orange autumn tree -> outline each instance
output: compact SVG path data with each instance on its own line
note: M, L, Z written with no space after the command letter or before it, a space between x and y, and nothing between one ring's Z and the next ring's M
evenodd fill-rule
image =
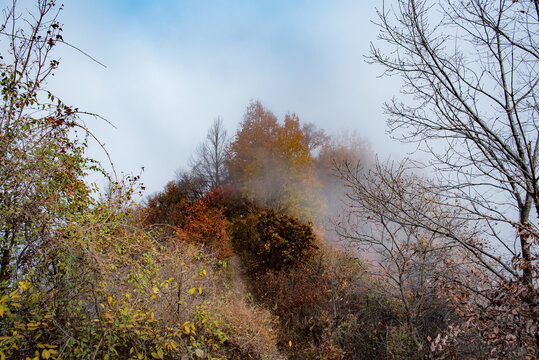
M311 126L301 126L299 119L295 114L287 114L282 125L276 116L259 102L253 102L248 106L242 123L231 145L231 157L228 163L230 175L241 187L246 196L264 206L269 207L281 212L286 212L305 220L317 219L323 215L323 202L321 198L321 186L315 174L314 159L311 152L312 148L308 142Z

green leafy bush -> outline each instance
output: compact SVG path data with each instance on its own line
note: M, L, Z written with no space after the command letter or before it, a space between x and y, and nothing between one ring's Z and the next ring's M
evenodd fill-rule
M212 263L194 246L185 244L179 247L162 247L157 240L157 234L133 227L135 213L109 197L108 201L94 204L83 213L71 216L57 230L53 246L47 247L44 261L21 275L21 280L9 286L9 292L0 298L0 358L75 359L157 359L180 357L187 354L201 354L217 357L225 354L227 337L212 315L202 310Z

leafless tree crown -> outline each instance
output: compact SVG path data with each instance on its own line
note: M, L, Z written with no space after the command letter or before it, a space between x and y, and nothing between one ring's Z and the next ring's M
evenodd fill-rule
M212 124L206 136L205 140L197 149L195 153L195 158L193 166L194 173L208 180L210 188L214 189L222 184L227 175L225 162L226 162L228 150L227 149L229 141L226 130L223 125L223 121L221 117L217 117Z
M432 164L443 185L438 187L438 191L446 196L448 202L467 211L472 218L483 223L491 241L496 243L520 261L519 271L528 284L534 282L532 264L537 243L537 221L533 213L539 214L539 193L537 167L539 151L538 125L539 115L537 88L539 80L539 5L537 1L493 0L448 1L398 0L393 7L379 10L380 39L391 48L387 50L371 45L370 61L383 65L387 74L401 76L404 82L402 93L406 103L395 98L384 106L389 116L388 123L392 134L403 141L419 143L421 148L432 154ZM496 227L496 223L510 224L518 233L517 243Z

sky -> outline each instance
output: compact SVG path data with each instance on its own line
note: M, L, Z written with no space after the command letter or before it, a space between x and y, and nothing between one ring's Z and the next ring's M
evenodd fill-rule
M399 93L400 79L380 78L383 68L366 63L370 42L376 40L377 28L371 21L376 19L375 2L351 0L242 1L238 0L135 0L95 1L71 0L66 2L60 18L64 40L77 47L106 66L102 66L80 52L64 45L57 48L56 56L60 58L60 66L48 84L48 88L65 102L85 111L96 113L110 121L114 127L99 119L85 118L86 125L107 148L118 174L138 174L143 166L142 180L149 194L157 192L168 182L174 179L176 171L187 167L190 156L204 137L213 120L220 115L230 136L234 134L250 101L257 100L282 119L287 112L295 112L303 122L310 122L332 134L355 131L371 142L373 150L382 158L403 156L411 148L405 148L387 135L383 103ZM94 143L88 154L106 164L106 156Z

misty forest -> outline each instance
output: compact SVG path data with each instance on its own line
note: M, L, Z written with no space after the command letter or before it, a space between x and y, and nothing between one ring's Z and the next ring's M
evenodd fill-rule
M234 131L227 131L217 108L198 147L192 149L191 159L161 191L146 193L143 172L130 168L129 176L108 167L115 161L92 129L92 123L114 121L100 116L100 109L81 109L58 98L48 80L63 69L54 52L62 46L88 57L83 44L71 45L62 26L62 5L53 0L32 0L30 6L4 1L0 27L1 108L0 113L0 359L538 359L539 260L539 0L391 0L376 5L378 37L371 39L365 65L383 69L383 76L399 78L401 88L386 89L385 117L388 133L397 141L411 144L422 157L387 158L379 157L360 127L334 135L292 111L280 117L259 98L247 103ZM94 148L110 157L108 165L88 154ZM170 156L170 168L179 167Z

